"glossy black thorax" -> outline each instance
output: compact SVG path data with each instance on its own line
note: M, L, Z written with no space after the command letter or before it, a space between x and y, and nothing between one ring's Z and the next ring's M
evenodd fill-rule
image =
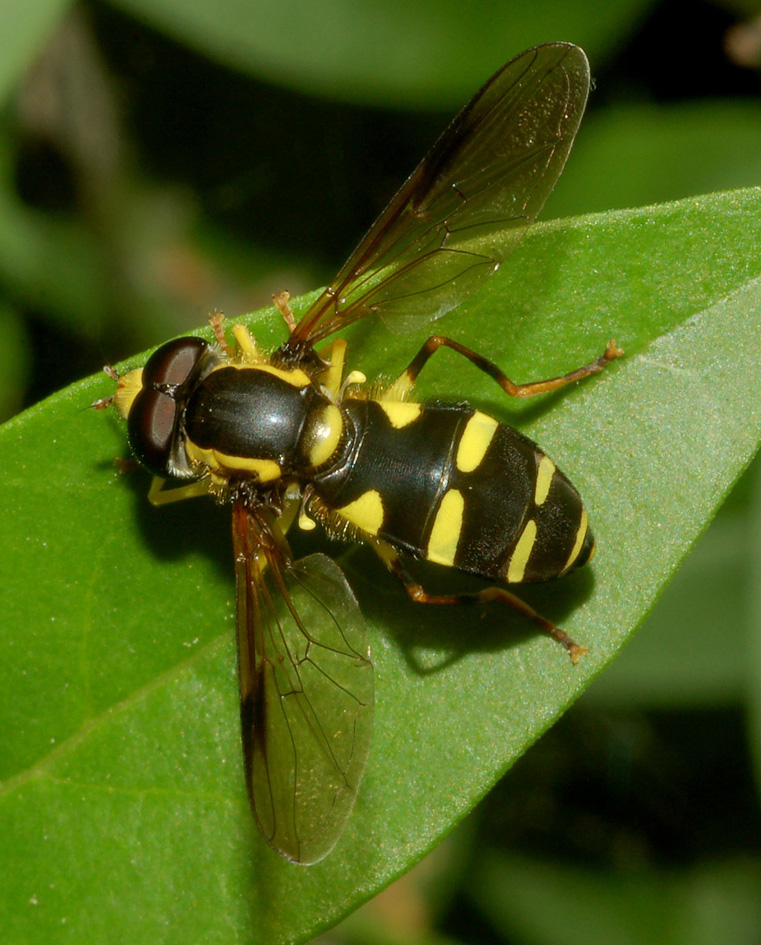
M184 426L186 436L202 449L212 449L229 456L272 460L279 464L284 474L295 472L305 461L300 448L303 434L313 411L325 404L325 398L311 385L299 386L263 369L226 366L216 369L195 386L185 407Z

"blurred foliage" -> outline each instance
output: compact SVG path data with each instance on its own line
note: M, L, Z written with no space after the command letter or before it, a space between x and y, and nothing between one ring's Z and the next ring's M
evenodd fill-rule
M3 5L0 16L0 414L5 418L101 366L202 323L209 311L245 312L267 303L273 290L300 292L327 279L452 113L497 66L530 44L565 38L587 48L596 80L587 120L545 218L635 206L759 183L760 42L754 0L738 4L664 0L441 3L260 3L243 0L133 0L75 5L51 1ZM577 941L739 943L758 941L761 890L761 684L761 470L753 463L628 648L555 728L521 759L466 823L427 860L320 940L326 942L481 942L572 943ZM36 636L35 626L6 624L2 633ZM634 402L623 422L643 423L642 409ZM95 515L99 536L117 526ZM119 608L114 604L107 623L118 633ZM6 485L7 496L25 487L21 478ZM162 546L160 556L176 567L173 552ZM96 635L104 616L91 613ZM170 927L160 941L177 941Z

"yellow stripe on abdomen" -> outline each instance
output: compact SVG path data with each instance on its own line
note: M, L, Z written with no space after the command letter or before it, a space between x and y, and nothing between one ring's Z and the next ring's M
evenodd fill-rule
M551 459L546 455L542 455L537 471L536 479L534 500L536 505L542 505L545 501L549 492L556 469L555 465Z
M345 506L336 510L339 514L362 530L371 535L376 536L382 525L384 517L383 503L380 494L377 490L370 490L362 494L359 498Z
M568 572L574 564L580 553L586 537L588 529L588 518L586 510L582 507L579 527L576 536L573 548L571 552L564 568L560 573L561 576Z
M491 443L499 425L496 420L480 412L476 412L469 419L461 436L456 455L456 467L458 471L466 473L473 472L481 463Z
M420 403L379 400L377 402L388 418L392 426L396 429L401 429L418 419L422 413L423 407Z
M428 560L448 566L453 565L462 528L464 508L464 497L460 491L452 489L444 494L435 517L426 553Z
M537 525L535 520L530 519L525 526L510 558L506 574L507 583L520 583L523 579L525 572L537 535Z

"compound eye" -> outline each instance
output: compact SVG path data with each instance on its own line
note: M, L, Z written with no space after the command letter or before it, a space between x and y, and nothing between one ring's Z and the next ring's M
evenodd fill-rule
M144 387L164 385L177 386L184 384L188 379L202 356L209 346L204 340L198 338L187 337L168 342L155 351L143 368L142 381Z
M171 459L178 408L176 401L168 394L149 388L143 388L136 396L128 415L128 433L130 444L140 463L155 475L166 478L170 475L169 463Z

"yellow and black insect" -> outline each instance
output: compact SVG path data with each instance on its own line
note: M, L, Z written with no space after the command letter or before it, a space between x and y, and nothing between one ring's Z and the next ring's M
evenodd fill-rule
M501 68L462 110L368 232L339 274L296 324L285 294L277 299L290 336L272 355L261 351L243 326L235 325L231 347L219 317L212 319L216 345L191 336L163 344L143 367L118 378L116 394L96 406L112 402L127 419L130 444L139 461L156 477L150 495L156 504L207 492L232 503L237 595L242 736L248 790L254 814L268 842L285 857L305 865L322 859L337 843L355 801L369 749L373 706L373 678L366 630L356 601L338 565L321 553L294 562L284 534L296 518L303 529L320 522L330 534L368 543L416 602L449 605L495 600L518 610L561 642L575 660L582 648L512 594L506 586L556 578L590 561L595 546L581 499L567 478L530 439L463 403L423 405L409 395L422 368L441 346L450 347L492 377L509 396L530 397L596 373L622 352L611 342L599 359L560 378L516 385L489 360L446 337L431 337L396 381L380 392L355 371L344 378L345 341L318 353L314 346L350 323L374 313L398 331L420 326L448 312L498 268L540 210L562 170L584 110L589 84L588 60L577 46L557 43L531 49ZM408 573L401 556L430 561L485 578L490 585L476 594L429 595Z

